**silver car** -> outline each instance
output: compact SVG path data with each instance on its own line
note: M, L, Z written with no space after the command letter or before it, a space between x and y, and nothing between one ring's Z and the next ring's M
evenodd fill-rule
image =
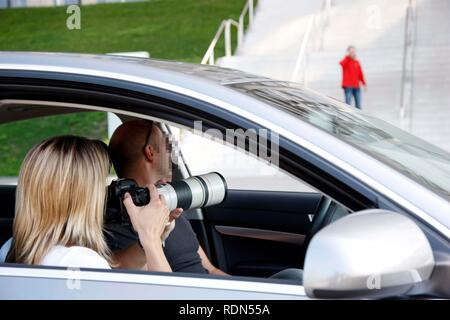
M115 56L38 53L2 52L0 56L0 124L38 117L96 111L108 112L124 121L134 118L152 119L163 123L178 149L178 164L176 168L180 178L213 169L224 174L229 183L228 196L222 204L186 213L201 245L214 263L233 276L227 277L181 273L161 273L126 270L71 269L33 265L0 264L0 299L7 299L276 299L353 298L450 298L450 154L383 121L294 83L274 80L224 68L202 65ZM0 185L0 245L12 236L15 184ZM235 152L237 159L249 158L248 163L239 160L237 165L215 161L220 153ZM235 137L226 144L216 140L231 132ZM275 272L295 270L284 277L271 277Z

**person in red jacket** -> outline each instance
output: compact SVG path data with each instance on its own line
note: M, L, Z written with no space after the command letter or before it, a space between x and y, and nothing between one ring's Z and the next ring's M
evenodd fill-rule
M343 73L342 83L342 87L344 90L345 98L345 102L351 106L352 95L354 97L355 103L355 108L361 109L361 96L360 83L362 83L366 91L367 87L362 70L361 66L359 62L356 58L356 50L354 46L349 46L347 50L347 54L342 61L339 62L342 67Z

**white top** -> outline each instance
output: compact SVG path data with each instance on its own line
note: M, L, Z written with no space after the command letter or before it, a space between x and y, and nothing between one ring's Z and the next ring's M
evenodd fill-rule
M4 263L6 260L7 255L11 247L12 242L12 238L9 238L2 246L0 249L0 263Z
M111 269L111 268L106 260L93 250L85 247L78 246L66 247L58 245L52 248L44 257L40 265L55 266L73 267L80 268L92 268Z

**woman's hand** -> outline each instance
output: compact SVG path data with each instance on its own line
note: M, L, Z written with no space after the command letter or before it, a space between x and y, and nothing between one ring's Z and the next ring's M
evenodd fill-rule
M135 206L130 195L126 192L123 202L130 217L131 222L138 235L146 255L148 271L171 271L170 265L169 265L162 249L161 237L169 220L169 211L163 198L159 196L157 189L154 185L147 185L150 192L150 202L145 206L139 207Z
M135 206L130 195L126 193L123 201L131 220L133 226L139 236L141 242L144 246L144 242L152 242L160 238L165 229L165 228L169 221L170 214L166 206L165 201L158 193L157 188L153 185L146 185L150 192L150 203L144 206Z

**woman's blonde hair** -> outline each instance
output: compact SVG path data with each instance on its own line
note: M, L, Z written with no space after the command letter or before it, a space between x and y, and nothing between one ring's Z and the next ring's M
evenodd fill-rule
M31 149L26 156L21 166L16 195L15 219L13 229L13 245L8 258L10 262L33 264L39 264L51 248L56 245L69 246L82 246L92 249L110 262L110 254L103 236L103 219L106 197L106 181L110 167L110 162L106 145L101 141L72 136L60 136L47 139Z

